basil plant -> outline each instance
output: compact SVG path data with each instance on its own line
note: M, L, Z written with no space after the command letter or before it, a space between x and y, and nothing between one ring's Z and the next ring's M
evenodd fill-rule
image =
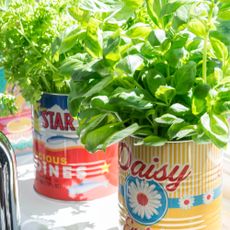
M138 145L162 146L168 141L193 140L200 143L211 142L220 148L224 148L227 144L229 136L229 128L227 119L230 111L230 59L229 55L230 7L228 0L132 0L121 1L103 0L88 0L81 2L79 6L72 10L75 15L75 19L83 25L81 30L76 33L73 42L82 44L83 49L66 60L62 67L73 71L72 78L70 85L71 91L68 99L70 112L79 120L78 132L82 142L88 150L93 152L100 149L104 149L109 145L120 141L129 136L135 136Z

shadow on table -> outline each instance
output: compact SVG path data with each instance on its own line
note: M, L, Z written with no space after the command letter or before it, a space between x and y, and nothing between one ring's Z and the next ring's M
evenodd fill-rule
M56 226L63 226L63 224L67 225L66 229L74 230L83 229L94 225L89 222L79 222L79 227L76 228L76 223L74 228L70 227L77 221L81 221L76 219L81 213L85 213L90 206L85 202L72 202L56 200L44 197L35 192L33 186L34 179L28 179L26 180L19 180L19 186L20 206L22 215L22 219L26 220L27 219L33 219L39 221L40 223Z
M86 230L90 229L94 229L95 225L88 222L80 222L80 223L69 226L67 226L63 227L63 230L83 230L88 229ZM59 229L61 230L61 228Z

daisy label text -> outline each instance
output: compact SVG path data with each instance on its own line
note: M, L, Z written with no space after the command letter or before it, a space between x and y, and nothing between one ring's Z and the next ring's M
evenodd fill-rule
M126 158L125 162L119 161L120 168L125 171L130 171L131 175L135 177L139 177L141 179L152 180L156 181L160 183L167 182L165 187L168 192L173 192L177 190L181 183L189 177L192 171L190 166L189 164L179 165L181 164L176 164L172 167L170 167L168 163L163 164L159 164L161 158L157 157L153 157L152 161L150 164L146 164L146 163L140 160L132 159L132 155L128 153L128 157Z

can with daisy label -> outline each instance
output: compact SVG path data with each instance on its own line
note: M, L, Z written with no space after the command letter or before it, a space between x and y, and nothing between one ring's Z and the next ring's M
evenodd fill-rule
M221 188L222 182L222 154L220 150L211 143L205 144L198 144L191 141L173 142L169 142L160 147L142 146L135 145L135 138L127 138L119 145L119 189L120 223L124 230L149 230L153 229L166 230L177 230L181 229L192 230L221 230L221 204L222 192Z
M39 193L50 198L73 201L82 201L91 200L109 195L117 191L118 177L117 179L118 161L118 144L109 146L105 152L99 151L92 154L87 151L80 142L79 138L76 133L78 127L78 123L69 113L67 105L67 95L52 94L44 93L41 99L34 108L33 119L33 125L34 131L33 135L34 143L34 159L36 170L36 175L34 185L35 190Z

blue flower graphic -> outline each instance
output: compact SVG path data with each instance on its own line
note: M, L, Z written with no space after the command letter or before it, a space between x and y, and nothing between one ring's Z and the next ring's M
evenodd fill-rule
M130 216L137 222L141 224L149 226L160 221L166 213L168 209L168 197L166 192L161 185L154 181L148 181L142 180L137 177L129 176L126 181L125 188L125 200L128 211Z

